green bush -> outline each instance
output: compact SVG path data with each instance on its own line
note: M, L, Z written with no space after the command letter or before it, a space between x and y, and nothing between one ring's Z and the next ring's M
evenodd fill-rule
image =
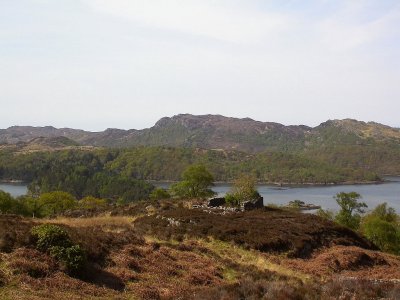
M50 255L56 258L59 262L63 263L67 270L71 271L69 272L74 272L78 271L82 268L86 261L86 255L84 250L78 245L73 245L73 246L66 248L57 246L50 249Z
M316 215L322 218L332 221L335 219L335 215L333 211L329 210L330 209L325 210L321 208L316 212Z
M400 226L399 217L396 212L395 209L387 206L387 203L383 203L378 205L375 209L363 218L361 225L361 230L364 235L382 250L388 252L395 254L400 255Z
M36 244L38 249L48 252L53 247L62 247L64 248L72 246L72 243L69 237L67 232L59 226L50 224L44 224L37 226L33 227L31 231L32 235L37 238Z
M235 195L231 194L230 195L229 193L225 195L225 200L228 205L233 207L241 205L240 204L240 200L235 197Z
M400 230L397 225L375 217L372 218L368 218L363 225L363 231L364 235L382 250L388 252L396 254L400 254Z
M78 245L73 245L67 233L64 229L59 226L50 224L45 224L33 227L31 231L32 235L37 238L36 246L40 250L48 253L55 258L62 264L63 264L68 271L73 273L79 271L83 266L86 260L86 255L84 250Z
M155 188L150 195L150 199L153 200L160 200L167 199L171 198L171 197L170 193L166 190L162 188Z

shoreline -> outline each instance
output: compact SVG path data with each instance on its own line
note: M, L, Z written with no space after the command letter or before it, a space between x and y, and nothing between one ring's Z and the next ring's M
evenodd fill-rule
M324 183L326 182L308 183L280 182L271 182L261 181L257 182L257 185L264 185L273 187L278 189L288 187L322 187L326 186L327 187L336 186L359 185L373 185L389 183L395 181L383 179L378 181L355 181L337 182L339 183L332 182ZM22 180L13 179L11 180L0 180L0 183L7 184L14 184L29 185L29 183ZM163 183L171 185L180 181L168 180L143 180L149 183L156 184L158 183L161 184ZM215 181L213 185L231 185L235 182L231 181ZM385 175L385 177L400 177L396 175Z
M394 181L386 180L382 180L378 181L350 181L334 183L335 182L326 183L320 182L322 183L300 183L286 182L282 183L276 182L265 182L261 181L257 182L257 185L265 185L277 188L292 187L310 187L337 186L358 185L374 185L388 183L392 182ZM228 182L221 181L218 181L214 182L216 185L233 184L233 182L227 181Z
M29 183L22 180L0 180L0 183L11 184L26 184L28 185Z

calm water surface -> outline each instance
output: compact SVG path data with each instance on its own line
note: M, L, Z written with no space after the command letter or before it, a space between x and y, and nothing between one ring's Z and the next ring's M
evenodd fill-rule
M270 204L275 204L282 205L286 204L290 201L298 199L307 203L318 205L325 209L339 210L336 202L333 198L337 193L344 192L356 192L362 195L362 201L368 205L368 209L372 209L380 203L387 202L389 206L394 207L399 214L400 212L400 177L388 177L384 179L391 181L381 184L344 185L326 186L294 187L287 187L279 188L275 186L263 185L258 185L258 191L264 199L264 205ZM226 184L218 184L214 187L214 191L220 196L225 195L230 189L232 185ZM156 185L165 188L169 186L169 183L159 183Z
M386 177L390 182L381 184L325 186L303 187L288 187L278 188L274 186L264 185L259 185L258 190L264 198L264 204L275 204L282 205L286 204L290 201L297 199L311 204L319 205L325 209L330 209L337 210L338 206L333 196L340 192L349 192L354 191L362 195L362 200L367 204L369 209L373 209L377 205L381 203L386 202L400 214L400 177ZM16 184L0 183L0 189L6 191L15 197L27 194L27 186L23 184ZM225 195L231 188L231 184L217 184L213 189L221 196ZM152 183L160 187L168 188L171 183L160 182Z
M14 183L0 183L0 190L2 190L6 192L11 194L14 197L25 195L27 192L27 186L26 184Z

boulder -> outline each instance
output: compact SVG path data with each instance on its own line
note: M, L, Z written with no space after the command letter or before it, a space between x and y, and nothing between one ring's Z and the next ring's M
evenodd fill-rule
M247 211L250 210L261 208L265 207L264 206L263 201L263 197L259 196L261 197L259 197L255 199L250 200L243 202L242 207L243 205L243 210Z
M224 197L215 197L217 198L212 198L208 200L207 206L210 207L216 207L223 206L226 202Z

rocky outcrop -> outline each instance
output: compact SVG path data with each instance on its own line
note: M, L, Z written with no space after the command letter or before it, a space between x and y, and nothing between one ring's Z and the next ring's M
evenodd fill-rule
M226 204L225 198L223 197L215 197L217 198L212 198L208 200L207 206L210 207L217 207L222 206Z
M252 200L244 201L242 204L243 210L246 211L262 208L264 207L263 201L263 197L259 196L258 198Z

